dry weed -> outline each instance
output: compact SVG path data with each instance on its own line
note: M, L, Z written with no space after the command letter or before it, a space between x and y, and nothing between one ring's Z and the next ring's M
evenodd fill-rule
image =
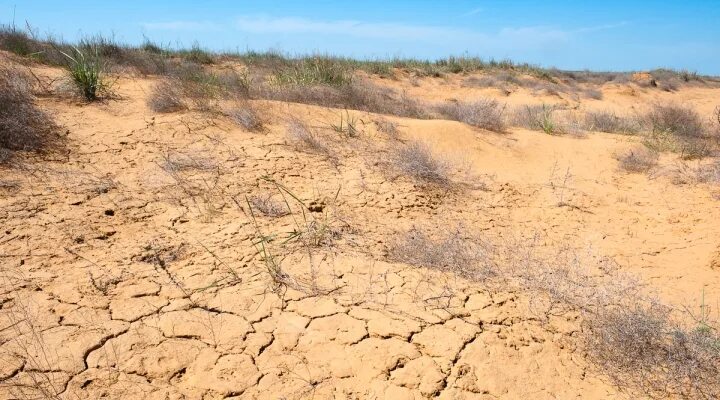
M433 155L428 145L417 141L413 141L405 145L398 147L391 155L390 159L391 167L400 174L407 176L422 184L426 184L442 186L449 186L451 182L449 175L450 165L448 161L437 158Z
M264 126L263 120L252 105L248 102L240 102L231 110L226 114L235 122L246 130L252 132L258 132L263 130Z
M595 112L589 112L585 114L585 128L590 131L624 134L635 134L639 132L641 128L639 121L636 120L629 117L621 117L612 112L602 111L597 111Z
M637 147L620 154L616 155L616 159L618 160L620 168L625 171L633 173L646 173L656 166L659 158L656 152L643 147Z
M8 160L14 151L27 151L40 152L50 150L58 141L57 126L49 115L39 109L31 92L31 87L26 77L18 71L10 67L0 66L0 162Z
M506 107L497 101L492 99L480 99L470 102L447 102L437 107L439 112L447 118L465 123L469 125L496 132L503 132L505 129L504 112Z

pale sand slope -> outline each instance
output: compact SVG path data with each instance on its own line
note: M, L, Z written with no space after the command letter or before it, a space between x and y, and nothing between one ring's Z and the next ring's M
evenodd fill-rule
M434 151L456 161L458 182L485 182L485 190L470 184L452 192L422 190L402 177L390 182L377 162L393 144L376 132L371 114L359 113L365 135L359 139L332 142L337 166L322 156L297 151L287 143L284 120L291 114L319 127L338 118L339 110L268 102L253 102L269 122L266 133L248 133L220 117L213 122L198 113L155 115L144 105L152 80L119 79L117 89L123 98L106 104L83 105L43 98L42 103L68 131L68 158L28 163L29 171L3 170L3 180L18 182L17 188L4 188L0 197L3 327L27 318L35 329L16 341L12 329L0 333L0 377L14 376L15 384L38 381L62 399L371 398L616 398L619 393L585 362L573 340L581 324L572 312L543 321L530 311L523 293L490 293L455 276L384 261L387 244L397 232L414 226L464 226L489 235L541 236L546 243L567 243L615 258L625 270L638 274L669 303L697 306L703 290L707 299L719 299L720 201L713 198L717 188L700 185L675 185L662 173L654 178L620 172L613 154L634 145L634 137L590 133L586 138L558 137L517 129L503 135L475 129L456 122L385 117L399 124L402 139L414 138L431 143ZM342 231L332 249L318 250L312 271L305 256L295 255L284 261L286 272L302 281L296 288L275 291L251 242L256 232L245 203L245 195L277 194L275 187L260 178L268 174L305 200L324 200ZM720 91L690 87L672 95L656 91L629 97L609 89L604 100L582 100L583 107L624 109L663 96L696 105L707 113ZM436 99L489 96L493 90L462 88L425 79L411 94ZM182 172L180 182L161 169L164 154L188 153L212 167ZM257 216L260 229L265 233L291 231L297 214L276 219ZM532 101L528 92L501 98L521 105ZM0 388L1 399L15 398L9 387ZM669 171L675 160L666 155L662 167Z

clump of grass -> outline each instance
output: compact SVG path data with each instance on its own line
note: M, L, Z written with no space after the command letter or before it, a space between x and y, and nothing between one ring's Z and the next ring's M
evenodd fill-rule
M612 112L602 111L597 111L593 112L589 112L585 114L585 126L586 130L610 133L625 134L637 134L641 128L639 123L636 119L632 119L628 117L621 117Z
M392 168L400 174L407 176L420 183L425 184L443 186L448 186L451 182L449 175L450 165L448 161L436 158L432 153L428 145L417 141L413 141L396 149L391 155L390 160Z
M313 57L300 59L282 66L275 71L272 78L272 82L278 85L295 85L299 86L326 85L337 87L347 85L352 81L352 77L353 69L346 63L340 62L332 58L315 56L317 57Z
M504 112L506 107L495 100L491 99L480 99L470 102L447 102L438 107L440 113L447 118L465 123L469 125L492 131L499 132L505 131L505 127Z
M11 154L15 151L28 151L39 152L47 150L58 141L57 131L58 127L49 115L39 109L35 102L27 77L12 67L0 66L0 162L9 160Z
M147 104L149 108L156 112L165 113L175 112L187 109L187 106L184 101L179 87L172 80L164 79L154 86L147 101Z
M455 273L465 278L484 279L491 275L493 269L491 265L492 257L489 246L477 237L468 237L467 233L461 226L433 237L427 230L421 230L414 227L408 231L400 235L391 242L388 251L388 258L392 261L398 262Z
M180 51L180 56L190 62L200 64L206 65L213 64L215 60L212 54L200 46L198 42L194 42L190 49Z
M253 132L258 132L263 130L264 126L263 120L252 105L248 102L242 102L237 104L234 108L227 113L230 118L236 123L248 131Z
M73 51L71 55L63 51L62 53L68 60L67 68L71 79L73 83L86 100L91 101L97 100L100 96L109 94L110 85L106 80L104 74L104 65L97 46L87 52L73 46Z
M345 110L345 114L340 113L340 120L338 124L330 123L330 127L336 132L340 134L349 138L354 138L359 136L361 132L358 126L358 118L350 114L348 110Z
M620 168L625 171L632 173L644 173L649 171L657 165L658 157L657 153L644 147L637 147L615 156L619 163Z

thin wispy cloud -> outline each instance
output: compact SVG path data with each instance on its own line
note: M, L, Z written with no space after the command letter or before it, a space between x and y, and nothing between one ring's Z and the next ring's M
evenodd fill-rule
M142 27L148 30L177 31L220 31L224 29L222 25L210 22L186 21L170 21L168 22L150 22L141 24Z
M235 27L244 32L260 34L281 33L304 34L325 34L342 35L367 38L396 39L403 39L414 40L425 39L448 40L475 35L474 32L448 27L442 27L396 23L378 23L349 20L324 21L293 17L242 16L236 19Z
M461 17L467 17L479 14L480 13L483 11L483 8L477 8L473 9L468 11L468 12L461 14Z
M560 42L567 42L582 34L612 29L626 25L627 22L569 29L562 29L550 26L507 27L494 32L483 32L446 26L423 25L398 22L369 22L354 20L319 20L288 16L279 17L267 16L246 16L235 17L232 23L220 24L205 22L181 21L146 23L142 26L149 30L188 31L239 31L245 33L261 35L284 34L308 34L356 37L357 38L430 43L467 43L479 48L499 48L511 46L515 48L528 48L542 46ZM469 15L480 13L481 9L470 10Z
M630 21L622 21L617 23L586 27L577 29L572 32L579 33L588 33L600 31L610 30L630 25Z

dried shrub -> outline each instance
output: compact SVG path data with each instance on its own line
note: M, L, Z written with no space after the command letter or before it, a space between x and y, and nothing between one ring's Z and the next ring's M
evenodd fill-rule
M699 163L692 165L686 162L681 162L677 168L673 172L672 180L676 184L696 184L700 183L715 184L720 184L720 160L715 160L714 162L708 163Z
M156 112L167 113L175 112L187 109L187 105L185 103L181 92L177 85L172 80L164 79L154 86L147 101L147 104L150 109Z
M584 90L583 89L582 93L584 97L591 99L598 100L602 100L603 98L603 92L600 90L593 88L588 88Z
M315 133L302 121L296 118L292 118L287 125L287 134L292 143L297 147L302 150L323 154L329 154L328 148L320 141Z
M485 88L498 87L502 85L502 82L494 76L484 75L479 77L475 76L469 77L463 80L462 85L466 87L472 87Z
M397 139L399 135L398 125L396 123L383 118L381 118L374 121L378 131L383 133L387 135L392 139Z
M515 110L512 117L512 122L514 125L533 130L539 130L549 134L563 133L555 120L553 115L556 111L556 107L543 104L539 105L526 106Z
M645 116L646 121L653 133L668 133L681 138L698 138L706 136L705 128L702 119L698 113L690 107L670 103L668 104L656 104Z
M262 131L264 126L263 121L253 106L248 102L242 102L237 104L234 108L227 113L232 120L246 130L252 132Z
M407 97L404 93L397 93L393 89L376 85L368 80L354 79L351 83L343 86L319 85L304 86L298 85L266 85L259 87L253 97L265 99L316 105L335 108L343 108L405 117L422 118L428 117L424 105L418 101Z
M505 128L504 114L505 106L500 104L498 101L490 99L481 99L470 102L447 102L437 107L438 111L447 118L465 123L469 125L496 132L503 132Z
M716 150L718 146L717 139L710 137L687 137L677 136L668 131L652 131L647 133L644 139L644 144L651 149L659 152L668 151L678 153L682 159L687 160L700 159L712 155Z
M433 237L426 231L414 227L408 231L398 236L389 246L388 257L391 261L456 273L461 276L467 278L484 280L493 274L493 268L492 264L493 258L491 248L478 237L469 236L466 230L460 227L439 234Z
M619 165L622 170L633 173L639 173L648 172L657 165L658 157L657 153L649 149L643 147L639 147L627 151L616 156L617 160L619 161Z
M585 345L590 360L620 388L636 390L655 398L665 398L671 395L678 395L684 398L694 398L713 399L720 395L720 337L715 330L705 324L698 324L693 327L687 327L673 321L670 308L652 299L622 306L605 308L586 318L590 330L585 336Z
M49 149L58 142L57 132L58 128L50 116L38 108L31 91L31 87L26 77L14 68L6 66L0 66L0 162L9 160L12 151L26 151L41 152Z
M621 117L612 112L602 111L598 111L594 112L589 112L585 114L585 126L586 130L610 133L627 134L635 134L639 132L641 127L637 120L627 117Z
M168 152L168 153L163 154L163 162L160 167L166 171L184 171L189 170L206 171L215 170L220 167L215 159L201 153Z
M448 161L436 158L432 153L428 145L414 141L398 148L391 154L390 161L392 168L400 174L408 176L420 183L441 186L447 186L451 183L449 175L450 165Z
M272 218L278 218L290 214L286 204L283 203L274 199L269 194L264 196L251 196L248 200L251 206L262 214Z

